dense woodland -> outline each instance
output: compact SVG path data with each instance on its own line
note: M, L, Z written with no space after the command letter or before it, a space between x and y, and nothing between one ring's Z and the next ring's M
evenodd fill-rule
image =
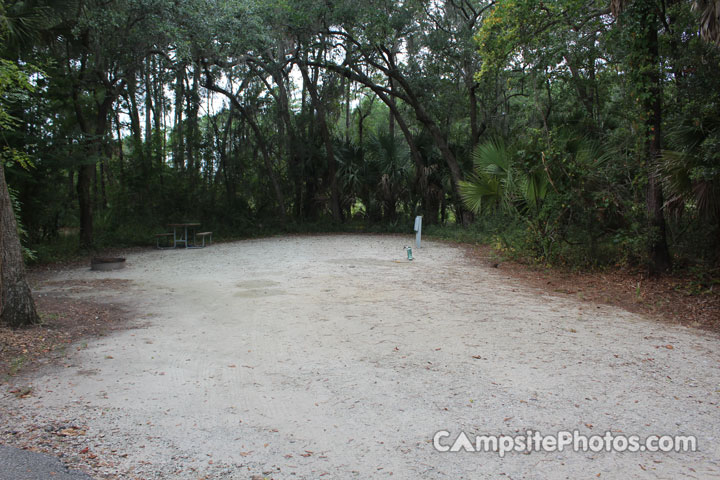
M463 229L465 237L489 242L503 251L550 264L581 266L631 264L659 274L674 268L718 268L720 249L720 2L671 0L496 0L26 0L5 0L0 3L0 118L2 163L26 258L47 257L55 246L90 248L109 245L150 244L166 223L193 220L226 237L274 231L330 230L411 231L413 217L420 214L436 234Z

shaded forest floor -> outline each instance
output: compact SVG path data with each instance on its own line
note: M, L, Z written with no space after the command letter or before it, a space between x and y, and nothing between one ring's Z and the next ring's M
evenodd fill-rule
M41 319L41 324L19 329L12 329L6 326L0 326L0 384L7 382L14 376L31 371L48 364L62 361L68 354L72 348L83 349L82 340L104 336L115 330L125 328L129 315L123 308L117 305L95 301L89 298L83 300L62 295L35 294L36 307ZM107 281L85 282L81 285L73 285L70 290L75 292L99 287L108 288ZM36 268L30 271L29 278L31 285L49 270L46 266ZM81 262L72 262L62 266L76 265ZM29 393L18 389L19 396Z
M720 332L720 285L709 286L696 276L688 274L678 275L668 275L650 279L642 269L619 268L600 271L575 272L557 268L546 268L530 265L516 261L500 261L497 253L487 245L466 245L462 246L470 257L483 264L495 266L514 278L518 279L527 285L551 294L575 298L582 301L619 307L631 312L643 314L662 322Z

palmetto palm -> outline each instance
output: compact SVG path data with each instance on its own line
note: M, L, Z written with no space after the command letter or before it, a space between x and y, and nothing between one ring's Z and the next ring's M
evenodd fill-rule
M668 139L674 150L664 150L661 175L667 198L665 206L669 211L680 213L688 205L703 217L720 218L720 152L720 115L712 111L702 118L694 118L672 127L668 132Z
M520 172L513 164L513 153L502 140L493 140L477 146L473 154L474 171L467 181L463 181L460 186L461 196L466 206L477 215L500 208L506 211L522 212L528 208L537 209L547 193L548 182L547 177L542 171L532 173Z
M706 41L720 46L720 1L716 0L696 0L694 3L694 7L700 14L700 20L699 24L701 37Z
M362 198L367 172L366 162L362 162L362 152L361 147L348 143L338 145L335 149L335 154L337 165L337 176L339 184L341 188L342 196L341 201L343 208L350 208L358 197Z
M409 148L406 143L397 141L390 133L378 133L370 136L366 144L366 151L367 159L374 164L375 170L380 176L377 180L378 192L385 209L385 215L394 220L396 213L397 203L411 177L412 165Z
M463 201L470 210L477 214L493 210L499 207L507 210L512 204L512 193L515 189L514 183L514 173L511 167L510 153L504 143L498 139L477 146L473 153L474 173L469 176L468 180L461 183L460 190Z
M57 12L78 11L79 5L78 0L57 0L53 1L41 0L19 1L0 0L0 33L3 37L3 50L27 47L37 41L41 36L46 34L59 23L60 16Z

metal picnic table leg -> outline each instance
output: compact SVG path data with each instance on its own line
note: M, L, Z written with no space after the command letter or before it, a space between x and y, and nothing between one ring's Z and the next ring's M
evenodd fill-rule
M178 244L183 243L184 243L187 248L187 227L185 227L185 237L180 236L180 238L178 238L177 231L178 226L173 226L174 248L178 248ZM182 229L181 232L182 234Z
M188 241L187 248L194 248L192 249L198 248L202 248L197 246L197 242L196 238L197 232L197 227L195 226L191 226L187 227L193 232L193 242L191 245L189 242L189 230L186 234L187 239Z

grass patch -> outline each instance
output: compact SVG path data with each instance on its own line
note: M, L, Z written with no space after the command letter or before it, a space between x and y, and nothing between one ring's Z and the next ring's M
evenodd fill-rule
M8 366L7 374L10 376L16 376L21 369L26 363L28 359L25 355L21 355L11 359Z

